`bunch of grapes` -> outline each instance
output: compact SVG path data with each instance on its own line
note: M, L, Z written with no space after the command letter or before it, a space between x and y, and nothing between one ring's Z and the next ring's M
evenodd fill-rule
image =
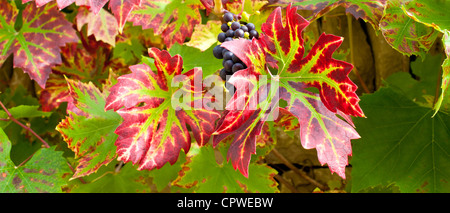
M221 27L222 32L218 34L218 41L222 43L228 41L235 39L243 38L246 39L259 38L259 33L255 29L255 25L252 23L242 23L230 12L226 12L223 17L223 23ZM247 68L245 64L232 52L220 46L220 44L213 49L214 56L218 59L223 59L223 69L221 69L219 74L222 80L227 81L226 76L231 75L240 70ZM231 84L226 83L226 87L230 90Z

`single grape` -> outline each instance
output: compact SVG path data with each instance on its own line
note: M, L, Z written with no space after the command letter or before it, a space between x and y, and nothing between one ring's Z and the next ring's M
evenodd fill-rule
M219 45L215 46L213 50L213 54L217 59L221 59L223 58L223 54L222 53L225 48L224 48Z
M252 23L247 23L246 26L248 29L248 31L255 30L255 25Z
M226 31L226 33L225 33L227 37L234 37L235 31L231 30L233 29L228 29L230 30Z
M244 68L243 64L239 63L235 63L232 67L232 72L234 73L240 70L244 69Z
M249 36L249 32L245 32L244 34L244 38L247 38L248 40Z
M224 69L227 71L232 71L232 67L234 64L235 63L231 60L224 60L223 65Z
M234 30L236 30L240 28L240 26L239 22L233 22L231 25L231 29Z
M231 51L226 52L223 56L223 59L226 60L232 60L232 59L234 55Z
M230 50L226 50L228 49L222 47L222 58L224 54L225 56L225 53L229 51Z
M224 41L224 42L228 41L232 41L234 39L231 37L227 37Z
M224 82L226 79L226 77L227 73L225 69L221 69L219 73L219 75Z
M251 30L249 33L249 38L254 38L258 39L259 37L259 35L257 31L255 30Z
M241 29L237 29L234 34L236 38L243 38L244 36L244 31Z
M227 22L233 21L234 17L234 15L230 12L228 12L224 14L223 19L226 23Z
M217 38L219 42L224 42L227 37L225 33L221 32L223 33L220 33L218 34L218 38Z
M228 27L227 23L223 23L221 26L221 29L223 32L227 32L225 31L229 30L229 25Z
M245 25L241 26L240 29L241 29L245 32L248 32L248 27Z

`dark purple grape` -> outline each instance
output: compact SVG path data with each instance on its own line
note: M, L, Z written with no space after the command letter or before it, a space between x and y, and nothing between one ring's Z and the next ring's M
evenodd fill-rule
M228 50L225 48L223 48L222 51L222 58L224 54L225 56L225 53L229 51L230 50Z
M241 62L241 61L234 53L232 57L233 62L237 63Z
M234 30L236 30L240 28L240 26L239 22L233 22L231 25L231 29Z
M247 23L246 26L248 29L248 31L255 30L255 25L252 23Z
M221 32L223 33L220 33L218 34L218 38L217 38L219 42L224 42L227 37L225 33Z
M255 30L251 30L249 33L249 38L252 39L250 38L254 38L258 39L259 37L259 35L257 31Z
M234 15L230 12L228 12L224 14L223 19L225 22L229 22L233 20L234 19Z
M219 75L224 82L226 79L226 77L227 73L225 69L221 69L219 73Z
M227 23L223 23L221 26L221 29L223 32L227 32L225 31L229 30L229 25L228 27Z
M239 28L241 29L245 32L248 32L248 27L245 25L243 25Z
M234 37L235 32L233 31L235 30L230 29L225 32L227 33L225 33L227 37Z
M228 71L232 71L232 67L234 64L235 63L231 60L224 60L223 65L224 69Z
M230 51L227 52L223 55L223 59L226 60L232 60L232 57L235 55Z
M240 63L235 63L232 67L232 72L234 73L240 70L244 69L244 65Z
M243 38L244 36L244 31L241 29L237 29L234 34L235 34L235 37L238 38Z
M228 41L232 41L234 39L231 37L227 37L225 40L225 42Z
M223 57L223 50L226 48L224 48L219 45L218 45L214 47L213 51L213 55L218 59L222 59Z

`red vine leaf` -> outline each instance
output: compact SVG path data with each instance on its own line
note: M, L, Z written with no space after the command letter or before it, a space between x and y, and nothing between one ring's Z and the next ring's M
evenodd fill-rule
M293 123L287 129L298 128L288 116L294 116L297 120L300 128L302 145L306 148L316 148L318 152L318 158L322 164L328 164L332 172L336 172L345 179L345 167L348 163L347 156L351 154L350 139L360 138L352 126L350 115L361 117L365 116L358 104L359 99L355 92L357 86L347 77L353 65L332 58L332 54L342 42L342 38L332 35L322 34L305 58L302 31L309 23L297 13L297 8L288 6L286 10L286 17L282 16L280 7L276 8L262 26L262 33L259 39L224 42L222 46L234 53L247 65L247 69L236 72L228 81L238 89L226 107L228 111L220 121L215 133L214 145L223 140L227 135L235 134L234 139L229 150L228 157L233 163L234 167L240 170L242 174L248 175L248 164L250 155L254 154L255 140L251 135L260 135L263 122L271 117L276 119L281 110L282 118L276 121ZM280 98L287 102L287 107L280 110L277 104ZM319 94L315 94L306 90L309 86L319 88ZM269 71L269 66L278 70ZM342 120L335 115L339 115L347 121Z
M180 81L177 76L181 76L183 60L179 55L172 56L166 51L150 47L148 55L154 59L157 71L153 72L147 64L140 64L129 67L132 73L118 77L118 83L112 87L105 106L106 110L112 109L116 111L123 117L124 121L115 131L119 136L116 142L119 159L125 162L130 161L134 164L138 164L140 170L145 169L161 168L167 162L174 164L182 148L186 153L190 150L191 138L186 126L189 125L196 140L200 145L206 144L214 130L214 125L219 116L217 112L200 108L191 109L203 100L197 96L202 94L202 89L193 84L193 80L202 80L202 69L193 69L183 74L184 78ZM177 105L173 104L178 100L176 95L184 91L183 97L190 97L194 96L194 100ZM183 87L179 89L170 86L174 84L183 83Z
M117 33L118 35L118 26L116 20L113 15L112 15L102 8L97 15L91 12L85 7L80 7L76 17L78 30L81 31L81 28L85 25L87 25L87 36L94 35L97 41L102 41L111 45L115 47L116 38Z
M65 77L74 80L79 80L83 82L93 82L99 89L109 76L112 69L115 74L122 75L120 74L129 73L128 66L124 64L122 60L118 59L111 59L112 52L112 48L108 45L96 42L96 46L90 46L86 44L93 42L94 38L91 36L88 38L81 37L86 40L85 45L73 43L61 48L61 54L63 63L52 68L52 72L49 76L45 89L40 92L40 103L42 106L43 111L50 111L58 106L63 102L70 102L71 99Z
M75 31L72 27L72 24L65 19L64 14L58 11L55 4L51 3L39 8L33 3L28 4L22 12L22 19L23 23L21 29L17 32L14 27L17 16L17 10L14 5L4 0L0 4L2 9L0 12L0 21L7 25L0 25L0 37L2 41L0 44L0 49L3 49L1 56L8 56L11 52L14 56L13 66L21 68L25 72L44 89L48 77L51 71L51 67L61 63L60 48L66 45L66 43L77 42L78 38Z

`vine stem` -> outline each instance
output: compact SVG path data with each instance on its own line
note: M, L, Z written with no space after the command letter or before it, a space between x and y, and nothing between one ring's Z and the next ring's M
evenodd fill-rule
M351 63L354 64L354 57L353 46L354 46L353 42L353 38L352 31L353 33L352 24L352 18L351 14L347 14L346 16L347 18L347 22L349 34L350 51ZM356 67L357 66L354 66L353 71L356 76L361 84L361 85L366 93L370 93L370 92L367 86L360 75Z
M322 190L323 191L329 190L327 189L329 188L320 183L310 177L304 172L300 170L287 160L282 154L277 151L278 150L274 148L273 147L272 152L277 157L287 166L297 174L305 179Z
M29 127L23 124L12 116L12 115L9 111L0 100L0 105L5 111L8 117L8 119L1 119L4 121L12 121L17 124L31 133L40 140L43 144L45 148L49 148L50 147L48 143L44 140L36 133Z

